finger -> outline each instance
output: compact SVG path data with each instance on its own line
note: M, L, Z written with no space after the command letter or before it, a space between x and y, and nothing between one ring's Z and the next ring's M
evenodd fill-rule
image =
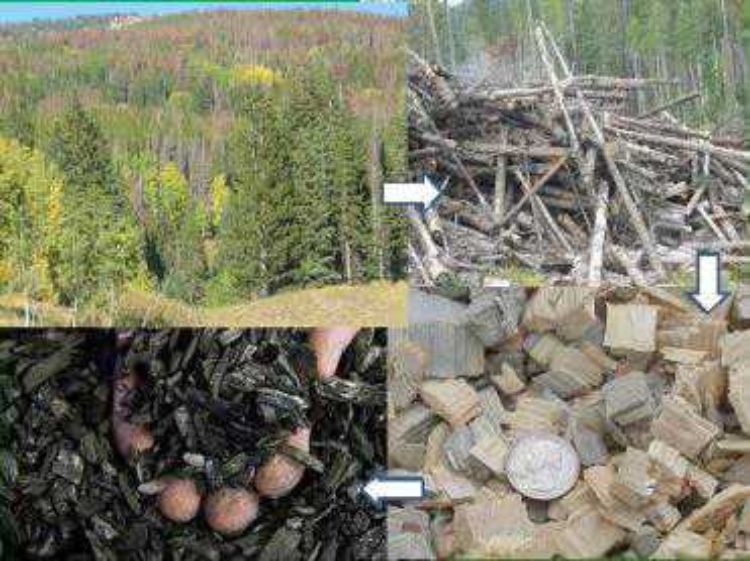
M258 470L254 483L255 487L261 496L276 498L286 495L292 491L301 480L304 474L305 466L281 452L277 452L265 463ZM289 435L286 442L289 446L308 452L310 447L310 428L300 427Z
M124 458L128 460L153 448L154 444L154 439L147 425L130 423L129 419L131 414L132 398L134 393L140 382L136 374L130 373L122 373L116 372L113 382L113 390L112 425L115 444L118 451Z
M354 338L359 330L359 328L353 327L329 327L313 329L310 340L316 357L318 377L321 379L326 379L335 375L340 360L345 350Z

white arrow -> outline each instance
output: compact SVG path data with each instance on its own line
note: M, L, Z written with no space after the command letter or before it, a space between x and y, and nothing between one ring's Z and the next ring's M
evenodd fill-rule
M386 204L412 204L423 205L425 209L429 207L441 193L426 175L422 183L386 183L383 187L383 202Z
M378 503L384 500L398 500L417 499L422 498L425 494L424 479L420 476L386 476L376 476L364 486L363 491L373 502Z
M727 298L730 294L719 290L721 265L719 252L700 251L697 253L696 270L696 290L688 294L698 305L704 312L709 313L717 306Z

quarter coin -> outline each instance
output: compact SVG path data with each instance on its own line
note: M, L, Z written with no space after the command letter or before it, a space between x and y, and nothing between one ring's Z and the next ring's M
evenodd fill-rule
M554 434L542 432L532 432L519 437L511 447L506 460L506 474L512 486L520 493L530 498L541 500L551 500L566 494L576 483L580 470L580 462L576 452L569 442Z

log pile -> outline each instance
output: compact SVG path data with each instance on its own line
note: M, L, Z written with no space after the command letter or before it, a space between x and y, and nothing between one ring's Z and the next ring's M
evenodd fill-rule
M679 94L671 101L637 116L629 113L631 93L665 83L650 79L573 75L551 36L542 25L535 30L538 49L548 81L504 89L459 78L411 53L409 76L409 159L416 179L427 176L447 179L442 196L424 212L409 211L413 235L410 254L417 285L438 286L450 277L470 282L488 273L520 267L553 278L599 285L602 281L647 283L661 280L669 270L692 266L696 248L726 249L730 260L743 262L745 222L743 211L750 152L742 150L742 140L688 127L669 112L676 106L694 101L700 93Z
M423 474L429 494L422 500L391 503L389 518L389 551L391 558L588 558L608 556L670 558L742 558L750 556L750 331L741 325L739 312L748 304L741 297L724 304L711 316L700 315L635 287L601 288L562 286L528 290L487 291L482 299L503 301L504 317L485 318L483 328L478 330L476 309L449 301L451 330L412 323L407 329L392 329L389 335L389 469ZM531 497L515 486L508 457L528 434L564 439L580 465L574 486L547 501ZM494 330L494 340L484 339L480 372L474 355L469 369L454 364L453 372L436 372L432 364L452 339L476 339ZM543 466L551 479L564 468L553 459L535 458L528 469ZM443 306L441 297L433 296L435 309Z

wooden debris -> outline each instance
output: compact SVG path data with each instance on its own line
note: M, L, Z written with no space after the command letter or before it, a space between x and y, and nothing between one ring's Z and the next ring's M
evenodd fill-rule
M525 382L513 366L506 362L502 362L500 368L500 374L492 375L491 378L493 384L502 392L507 395L514 395L523 391L526 386Z
M653 306L628 304L624 305L617 305L607 304L607 318L604 344L616 350L631 350L643 352L650 352L656 349L657 308Z
M725 334L720 342L721 354L721 361L723 366L732 366L741 362L750 362L750 330L745 330Z
M650 389L647 384L645 375L641 372L632 372L626 375L617 377L603 386L602 391L604 397L606 417L620 425L626 425L649 419L653 416L655 409L655 403Z
M643 256L644 263L626 267L628 276L660 280L667 270L692 268L694 249L717 239L722 243L736 243L744 237L746 227L741 212L750 152L723 145L707 133L691 130L665 111L634 116L628 114L630 94L636 88L656 87L656 83L631 78L575 76L555 42L540 26L534 33L534 43L545 74L545 82L501 88L491 83L453 75L444 68L413 59L409 75L409 156L415 180L429 173L450 177L448 193L438 205L437 214L444 227L431 230L446 235L431 237L433 248L412 252L415 271L434 271L427 284L446 271L470 283L473 271L486 272L519 265L532 271L594 286L622 279L622 262L613 249L626 247ZM413 222L414 237L419 239L427 229ZM675 100L691 99L695 92L682 92ZM456 220L465 222L460 230L446 227ZM694 171L697 162L705 162L699 174ZM467 215L483 219L470 221L462 218ZM462 208L460 214L453 208L458 201Z
M412 325L407 329L391 329L389 337L389 346L393 345L396 350L402 348L405 344L418 347L429 359L425 362L424 378L453 378L459 376L480 376L484 370L484 349L480 340L467 330L466 326L460 324L442 323L433 323L422 325Z
M632 508L640 508L646 505L652 498L656 491L656 480L652 478L649 472L650 468L650 459L647 453L632 447L628 447L625 453L615 458L616 476L612 482L610 493Z
M627 535L626 531L605 519L600 512L593 510L587 510L582 513L569 519L564 529L556 535L557 543L562 555L568 558L597 558L603 556L623 542Z
M750 436L750 361L732 365L729 371L729 384L728 399L735 413L744 433Z
M710 499L704 506L693 512L684 520L683 527L690 531L702 533L711 528L718 529L722 526L731 515L750 498L750 486L733 484Z
M553 355L549 365L549 371L541 376L536 377L535 383L548 388L561 397L567 399L584 393L600 385L603 380L603 370L601 366L592 360L584 353L573 347L563 347Z
M652 556L655 559L672 559L683 558L706 559L711 556L711 543L709 539L699 534L683 529L679 529L669 534Z
M510 335L515 333L519 324L525 301L525 294L521 286L499 292L486 292L472 302L466 311L466 322L470 331L482 342L485 347L492 347L499 344Z
M551 286L537 291L527 302L522 324L499 345L487 342L484 375L423 380L420 395L402 412L413 416L413 429L396 415L396 432L426 438L421 471L436 495L418 507L442 512L430 518L435 545L445 530L446 549L455 557L590 557L614 555L667 557L705 555L732 558L745 554L750 544L750 515L743 512L750 497L750 437L743 423L749 400L744 392L750 360L742 346L750 341L730 320L700 318L647 291L624 289L591 291L564 290L559 294ZM577 484L563 496L547 503L521 498L507 480L505 460L514 441L537 431L553 432L572 444L582 468ZM413 411L415 403L432 414L431 425L417 422L424 412Z
M533 537L534 526L526 515L526 510L520 495L514 493L498 500L486 500L456 507L454 519L454 528L457 545L465 551L485 556L502 557L510 557L528 547Z
M695 412L685 400L677 396L673 396L663 399L661 412L654 421L652 425L652 432L655 437L670 444L690 459L694 459L720 434L720 428Z
M436 557L431 545L429 518L428 514L413 508L402 508L392 506L388 507L388 558L393 559L435 559Z
M501 436L487 436L476 443L469 451L472 458L479 462L497 476L502 476L505 472L505 460L509 447L507 442Z
M435 413L445 419L451 426L456 427L464 425L481 413L480 402L477 392L465 381L461 379L451 380L429 380L422 383L419 392L422 399Z

